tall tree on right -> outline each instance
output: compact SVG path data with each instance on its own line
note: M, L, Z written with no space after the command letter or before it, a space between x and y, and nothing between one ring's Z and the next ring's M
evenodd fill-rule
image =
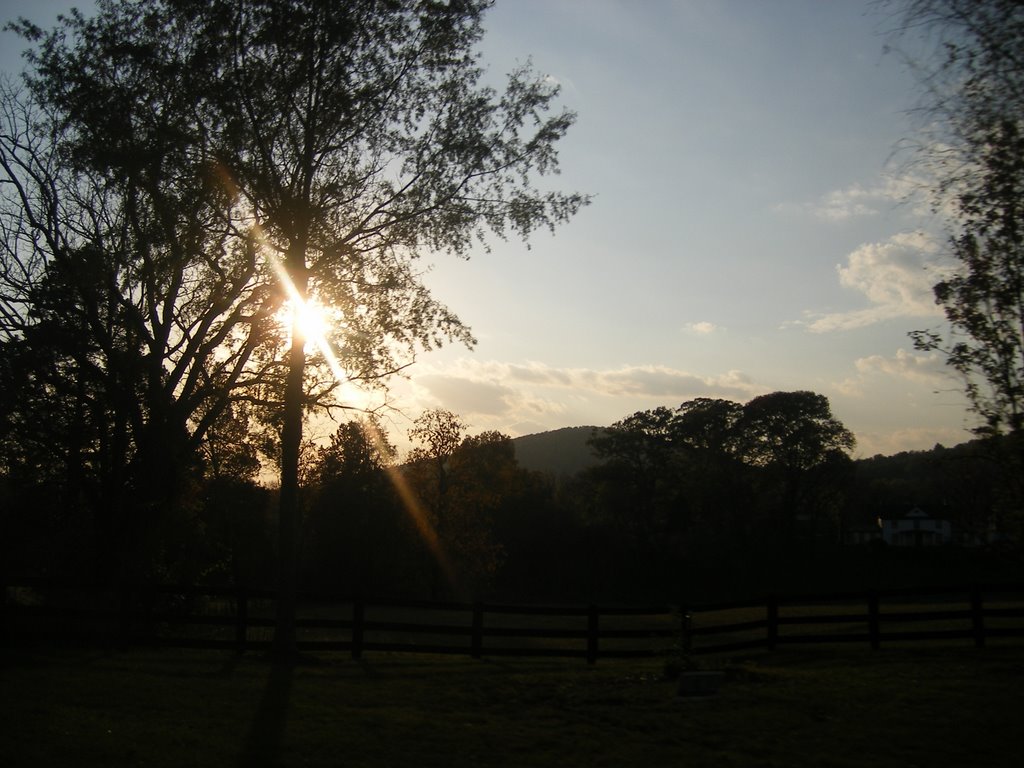
M999 450L1006 504L1018 521L1024 497L1024 279L1024 6L1015 0L903 0L903 33L924 30L941 46L932 66L921 69L926 96L923 112L933 133L923 145L936 175L934 190L938 210L949 211L949 250L955 261L954 271L934 286L935 301L944 311L948 328L913 332L911 336L918 351L938 352L962 378L971 409L979 418L976 434L1001 438L992 442Z
M933 287L936 301L943 309L949 328L911 333L916 349L943 353L948 364L963 377L965 391L980 423L976 431L983 435L1019 435L1024 428L1024 151L1024 6L1014 0L902 0L902 35L925 31L939 47L932 64L918 67L925 90L924 110L927 134L922 149L934 175L935 207L949 214L949 253L955 258L955 269Z

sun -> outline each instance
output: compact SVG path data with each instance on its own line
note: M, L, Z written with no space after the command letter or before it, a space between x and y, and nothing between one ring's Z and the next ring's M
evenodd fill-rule
M283 327L291 329L296 319L303 339L306 352L317 350L321 355L339 384L345 384L348 379L344 372L329 338L334 325L332 321L332 310L318 303L314 298L303 301L293 294L281 309L280 320Z
M320 347L324 344L331 329L331 324L328 311L314 300L302 301L295 297L290 297L277 313L276 318L281 327L290 333L295 321L308 349Z
M295 305L292 311L296 314L299 328L307 344L323 345L331 326L326 309L312 299L302 302L292 298L291 302Z
M347 384L348 379L329 338L332 327L331 317L332 312L311 297L303 300L291 279L286 268L274 251L267 249L268 263L276 274L287 297L278 315L278 319L282 326L290 330L295 327L296 321L304 342L304 352L311 348L319 350L339 385ZM257 226L256 233L261 243L264 239L263 229ZM340 316L334 311L334 318Z

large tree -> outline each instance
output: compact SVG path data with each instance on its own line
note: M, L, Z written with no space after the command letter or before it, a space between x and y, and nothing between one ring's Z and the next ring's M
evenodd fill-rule
M830 510L832 494L841 489L843 479L851 464L848 454L855 446L855 437L832 413L828 397L809 391L771 393L754 398L745 404L736 425L739 452L745 462L761 470L763 482L759 485L759 494L766 510L770 533L791 541L798 535L801 521L809 538L813 543L820 518Z
M947 364L961 375L968 399L981 420L978 434L996 435L1006 433L1018 436L1024 431L1024 145L1023 124L1008 119L991 128L978 155L978 175L970 189L957 196L957 232L950 240L950 252L957 262L956 272L934 285L935 302L942 307L951 332L921 331L912 333L916 348L927 351L938 350L945 355Z
M981 419L980 434L1020 433L1024 426L1024 241L1022 193L1024 189L1024 137L1024 6L1014 0L904 0L892 3L900 9L900 33L906 37L924 32L936 46L931 56L913 62L923 85L921 155L933 174L936 206L949 216L949 251L956 269L934 286L935 298L945 313L949 329L912 333L917 348L944 354L949 365L962 376L971 406Z
M839 476L835 470L849 466L848 451L854 447L854 436L831 412L827 397L811 392L799 391L764 394L743 405L729 401L706 398L685 402L676 409L661 407L632 414L591 439L595 452L605 463L590 473L601 489L600 504L626 530L631 532L644 550L674 557L698 540L704 544L723 532L734 541L749 533L774 535L787 542L794 538L799 517L814 522L826 501L821 491ZM765 514L756 520L755 496Z
M276 638L280 650L294 645L294 542L298 516L298 461L304 410L315 403L327 404L351 381L377 381L407 364L416 350L452 340L473 343L462 321L431 297L415 265L421 254L447 251L464 256L490 232L523 237L566 220L586 202L585 197L536 188L535 177L558 170L555 147L573 121L572 113L550 110L558 88L526 67L510 74L503 91L488 86L477 52L486 0L356 0L344 3L309 0L101 0L94 18L73 14L48 34L24 22L19 30L36 44L31 82L34 96L53 117L45 125L71 163L68 172L99 179L128 221L125 251L138 267L118 283L145 323L162 325L145 357L171 405L174 429L189 434L232 398L244 397L270 407L281 434L280 548L282 597ZM225 366L220 352L196 361L197 378L210 368L221 371L217 392L203 401L182 400L177 385L167 386L169 352L198 346L216 349L242 350ZM180 312L220 303L215 279L239 265L242 294L208 324L178 323ZM299 309L314 300L333 311L329 339L309 357ZM291 310L285 334L262 323L283 305ZM151 291L144 279L170 271ZM98 200L83 206L87 212L109 207ZM205 284L200 267L215 277Z
M408 554L402 511L388 477L395 449L383 438L381 428L375 416L341 423L327 445L315 448L309 487L304 492L306 513L303 525L302 565L307 583L350 595L384 595L394 592L406 570L403 556Z
M675 440L677 412L667 406L633 413L592 437L590 443L595 453L605 464L591 473L598 482L599 498L598 510L610 516L626 535L635 541L641 549L648 551L668 545L666 532L677 512L678 486L675 467L679 447Z
M978 434L995 438L990 443L1003 470L1001 484L1005 506L1019 518L1024 498L1024 343L1024 123L1024 6L1013 0L903 0L903 35L923 30L941 45L937 55L920 66L925 96L921 113L926 119L923 155L935 173L934 191L939 209L948 214L949 252L956 264L952 273L934 286L935 299L945 312L947 328L911 333L917 349L939 352L963 380L970 407L979 416Z
M265 274L260 273L252 241L236 237L224 195L204 182L200 149L193 148L193 166L172 145L167 134L183 135L187 128L171 125L173 82L163 101L154 96L149 110L169 116L167 124L152 116L145 125L131 119L131 99L108 104L106 113L127 122L96 129L86 108L62 107L51 90L58 75L39 69L31 91L4 90L0 134L0 226L3 236L0 254L0 329L5 355L20 362L8 368L6 438L26 476L43 471L63 478L70 497L87 501L95 516L102 570L127 580L142 576L152 564L150 540L184 489L200 450L237 388L261 381L272 369L273 340L281 335L272 317L279 303ZM133 69L114 68L120 78L139 85Z
M503 547L494 534L495 515L514 499L528 480L518 466L511 438L493 430L474 436L465 435L466 424L455 413L442 409L430 409L416 419L408 435L415 444L401 472L419 506L417 525L428 528L434 545L427 568L431 578L431 590L435 598L447 591L465 597L478 597L489 585L503 559Z

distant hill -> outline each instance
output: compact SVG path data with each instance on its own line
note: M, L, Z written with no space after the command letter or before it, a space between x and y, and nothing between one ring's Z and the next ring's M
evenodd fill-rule
M564 428L546 432L528 435L513 439L519 465L526 469L543 472L557 476L574 474L599 462L587 443L595 430L601 430L601 427L581 426Z
M991 459L984 440L972 440L949 449L939 444L929 450L908 451L889 456L878 455L868 458L853 459L861 480L900 489L905 496L904 503L933 506L938 502L931 496L947 494L940 479L949 477L952 467L962 474L968 464ZM557 476L573 474L600 463L587 443L595 431L602 432L604 427L580 426L562 428L545 432L527 435L512 439L519 465L526 469L543 472ZM979 466L971 466L970 472L984 472ZM986 477L986 487L993 481Z

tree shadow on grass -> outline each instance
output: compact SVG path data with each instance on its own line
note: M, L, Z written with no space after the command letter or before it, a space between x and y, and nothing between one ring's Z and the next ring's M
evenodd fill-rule
M264 692L246 737L242 751L237 764L240 768L269 768L283 765L281 752L287 718L290 691L293 677L293 665L288 663L274 663Z

